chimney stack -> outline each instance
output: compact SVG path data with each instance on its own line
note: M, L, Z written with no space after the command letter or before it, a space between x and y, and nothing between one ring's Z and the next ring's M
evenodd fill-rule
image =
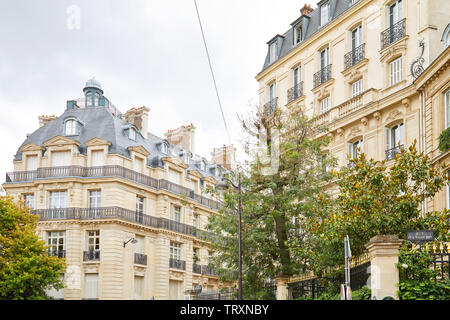
M211 160L214 164L218 164L229 170L230 170L234 169L235 165L235 158L236 148L232 145L228 146L224 145L222 146L224 147L214 148L212 153L211 154Z
M38 117L39 121L39 127L45 126L49 122L54 120L58 118L54 115L43 115Z
M171 143L191 152L193 154L195 154L195 128L192 123L186 126L182 126L178 128L173 130L169 130L165 135L167 140Z
M139 130L143 137L146 139L148 138L148 115L149 109L144 106L143 107L137 108L132 108L125 113L124 118L125 121L136 126Z
M313 9L309 4L305 4L301 9L300 11L302 15L306 15L308 16L313 10Z

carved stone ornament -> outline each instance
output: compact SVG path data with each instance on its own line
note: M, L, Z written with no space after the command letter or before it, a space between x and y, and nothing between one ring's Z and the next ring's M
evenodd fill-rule
M361 120L361 121L365 127L368 123L368 119L365 117L364 116Z
M329 91L325 88L323 88L319 91L318 96L319 100L321 100L321 99L326 97L329 96Z
M355 69L355 70L352 71L349 77L349 82L352 83L356 81L357 80L362 77L361 73L360 71Z
M386 120L387 121L392 120L396 120L399 115L401 115L401 112L398 110L394 110L390 112Z
M380 112L375 112L373 115L375 119L380 120L381 116Z
M337 134L340 136L342 136L344 132L345 131L341 128L338 128L337 130Z

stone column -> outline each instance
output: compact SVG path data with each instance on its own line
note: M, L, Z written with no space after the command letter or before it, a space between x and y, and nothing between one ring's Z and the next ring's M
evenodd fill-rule
M399 273L396 265L398 262L399 251L402 241L395 235L379 235L370 239L369 243L365 245L369 253L371 264L371 296L376 298L377 300L381 300L386 297L391 297L398 299L397 293L399 280Z
M289 279L288 277L279 277L275 278L276 282L276 300L287 300L288 298L288 288L287 283Z

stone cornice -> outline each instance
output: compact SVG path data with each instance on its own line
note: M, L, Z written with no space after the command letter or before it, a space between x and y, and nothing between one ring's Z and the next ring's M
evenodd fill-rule
M21 147L20 148L19 150L23 152L34 151L41 151L45 149L44 147L40 146L30 142Z
M176 167L182 168L184 170L188 168L189 166L178 158L179 157L163 157L162 159L163 161L171 164L175 166Z
M60 135L58 135L44 142L44 145L47 147L54 147L70 145L74 145L79 146L80 144L80 142L76 140Z
M130 151L132 151L142 155L146 157L147 157L151 154L142 146L131 146L127 148Z
M106 140L101 139L96 137L96 138L91 139L84 144L88 147L97 146L107 146L111 145L111 142Z

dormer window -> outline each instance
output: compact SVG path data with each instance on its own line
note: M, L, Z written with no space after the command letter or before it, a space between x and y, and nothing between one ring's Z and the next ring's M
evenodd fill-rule
M320 25L322 26L329 22L330 18L330 4L328 1L320 6Z
M65 124L65 135L76 135L77 129L76 121L74 120L67 120Z
M64 135L68 136L77 135L79 134L80 130L80 122L77 120L73 118L70 118L64 121Z
M162 143L161 147L161 151L166 154L170 153L169 152L169 148L168 144L164 142L165 143Z
M136 141L136 129L134 127L130 127L129 132L129 139Z
M294 45L296 45L301 42L303 41L302 30L302 25L300 22L298 25L294 27Z
M276 41L269 45L270 59L270 63L274 62L277 58L277 43Z
M206 162L204 159L201 163L201 170L206 171Z

